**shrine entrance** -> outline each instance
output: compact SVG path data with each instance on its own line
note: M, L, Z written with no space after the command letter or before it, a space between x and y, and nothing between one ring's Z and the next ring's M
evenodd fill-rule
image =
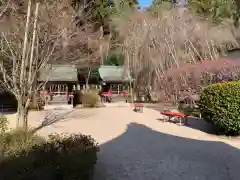
M49 92L54 96L60 96L64 95L63 96L68 94L68 88L67 84L51 84L49 88Z
M68 98L68 85L66 84L51 84L49 87L49 93L51 97L50 100L51 100L50 103L53 104L68 104L69 99Z
M74 88L78 83L78 78L77 69L75 65L61 65L47 64L46 66L41 69L39 74L38 81L40 83L44 84L42 88L42 92L40 92L45 102L45 106L49 104L54 104L58 106L59 104L62 108L62 105L68 105L72 104L73 99L73 95L72 95Z

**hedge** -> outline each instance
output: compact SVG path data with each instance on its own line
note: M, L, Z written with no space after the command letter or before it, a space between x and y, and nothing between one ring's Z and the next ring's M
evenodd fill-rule
M234 81L232 82L226 82L210 85L204 88L202 92L201 91L199 106L202 116L206 121L211 123L219 130L227 135L235 135L240 134L240 81Z
M92 176L94 167L97 161L97 151L99 150L98 146L90 136L79 134L67 136L59 135L53 135L46 141L42 141L40 137L29 134L25 137L26 133L22 131L14 131L5 134L1 134L1 144L0 148L2 153L0 160L0 168L1 180L62 180L90 180Z

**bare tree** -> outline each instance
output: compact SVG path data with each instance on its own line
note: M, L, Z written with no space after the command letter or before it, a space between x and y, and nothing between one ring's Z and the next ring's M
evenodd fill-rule
M45 82L40 84L36 84L37 77L40 70L45 67L47 63L60 63L64 61L70 63L84 61L88 60L90 54L88 46L89 39L86 33L82 31L82 29L76 26L75 12L69 0L64 0L56 1L52 0L40 1L36 1L28 0L28 2L24 8L26 8L26 13L18 14L14 14L15 12L11 13L4 25L8 24L8 30L1 32L0 68L1 82L10 92L14 94L18 102L18 115L17 126L27 129L28 125L28 107L35 91L39 90Z
M230 47L237 47L238 44L234 35L231 22L223 22L223 24L216 26L209 20L200 18L189 12L182 12L180 15L177 9L173 9L161 12L158 17L153 17L149 12L134 12L129 17L119 18L116 24L122 39L123 39L122 47L126 60L125 65L129 67L136 80L136 84L139 88L152 86L152 89L159 91L164 89L162 79L163 73L168 69L181 67L182 64L195 64L206 59L215 60Z
M1 19L8 9L11 3L11 0L6 1L8 2L2 1L0 2L1 4L0 19Z

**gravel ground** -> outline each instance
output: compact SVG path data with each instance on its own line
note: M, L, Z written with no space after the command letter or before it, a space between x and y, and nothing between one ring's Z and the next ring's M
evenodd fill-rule
M127 131L118 138L101 146L100 158L98 167L98 173L104 172L101 178L96 176L96 180L102 179L117 180L125 179L126 180L197 180L238 180L240 174L238 168L240 164L239 150L221 142L212 142L188 139L157 132L152 130L145 126L133 123L134 124L129 125Z
M30 125L35 126L40 125L45 116L45 121L52 122L51 124L41 129L39 133L46 135L51 132L58 132L68 133L79 132L92 135L100 144L99 160L95 171L94 180L240 180L240 141L227 138L222 138L210 135L196 129L169 123L164 123L158 120L161 116L157 111L150 109L144 109L144 113L135 113L128 107L117 108L115 107L107 107L109 108L89 109L78 110L74 111L74 116L66 117L61 120L51 121L51 118L47 120L45 112L32 112L30 115ZM56 114L66 113L68 111L60 111ZM10 115L9 118L14 118L14 115ZM11 121L11 126L13 126L14 121Z

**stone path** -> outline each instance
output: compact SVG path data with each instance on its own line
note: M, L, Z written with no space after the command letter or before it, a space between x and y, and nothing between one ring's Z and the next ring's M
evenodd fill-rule
M62 113L62 120L52 121L48 113L49 118L42 112L39 114L34 113L30 114L30 118L32 126L38 126L45 117L45 121L52 122L50 125L41 129L39 133L46 135L51 132L59 132L68 133L79 132L92 135L100 144L99 160L95 172L94 180L240 180L240 141L209 135L201 131L188 127L181 127L174 124L167 123L163 123L157 120L160 116L159 112L149 109L145 109L143 113L136 113L132 111L130 107L106 107L108 108L89 109L77 110L71 111L70 116L66 115L68 111L55 112L60 118Z

